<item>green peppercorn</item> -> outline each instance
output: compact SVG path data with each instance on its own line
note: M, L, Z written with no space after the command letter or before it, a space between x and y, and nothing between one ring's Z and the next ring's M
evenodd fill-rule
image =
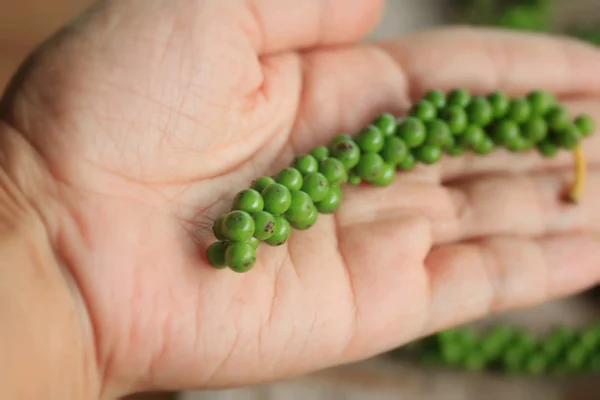
M276 183L274 179L272 177L264 176L253 181L251 187L253 189L260 193L268 186L274 183Z
M342 189L338 186L330 187L330 188L326 196L319 202L316 205L319 213L324 214L331 214L335 212L339 207L341 203L342 197Z
M521 135L526 139L534 143L537 143L545 139L548 133L548 127L546 122L544 118L540 116L534 115L529 119L521 125Z
M222 241L227 239L223 233L223 222L225 218L225 215L221 215L221 216L217 218L214 222L212 227L212 231L216 239Z
M233 242L228 245L225 252L225 257L226 263L229 267L232 270L239 273L243 273L249 271L254 265L256 261L256 250L250 244L241 242Z
M247 189L240 192L234 197L232 210L239 210L244 211L248 213L252 213L262 211L264 206L264 202L261 193L253 189Z
M546 356L542 353L536 353L529 356L525 361L525 368L530 374L538 375L544 372L548 366L548 360Z
M302 191L291 191L292 200L291 204L288 210L286 211L285 216L288 221L298 221L306 219L310 213L311 208L315 205L311 198L308 194Z
M356 186L361 184L362 183L362 179L353 171L352 170L349 174L348 180L348 184Z
M537 147L539 152L543 157L550 158L555 156L558 152L559 148L553 141L549 139L546 139L538 143Z
M529 150L535 145L530 141L520 136L518 136L511 141L506 144L506 147L509 151L514 152L521 152Z
M569 113L567 109L562 105L555 105L548 111L545 117L548 125L548 128L552 131L557 131L565 128L571 124L571 118Z
M574 123L576 125L580 132L584 137L589 136L594 133L595 129L595 123L592 117L588 115L580 115L575 118Z
M318 217L318 213L317 208L313 205L309 214L305 219L296 221L290 221L290 224L294 229L299 230L306 230L313 226L317 221Z
M455 135L462 133L468 124L468 117L467 113L464 108L457 106L453 105L444 107L440 112L440 118L444 120L447 124L451 132Z
M301 190L309 195L314 202L318 202L322 200L327 194L329 190L330 186L329 182L325 176L318 172L317 172L306 175L304 178L304 184Z
M471 100L471 94L465 89L454 89L448 96L447 101L447 105L454 105L462 108L466 108L469 104Z
M275 227L273 235L266 240L265 239L265 243L271 246L279 246L285 244L289 238L291 232L291 228L290 223L283 217L275 214Z
M440 146L428 145L424 145L412 151L416 159L421 162L429 165L434 164L441 159L442 152Z
M277 183L281 184L286 187L291 191L299 190L302 186L303 182L302 174L296 168L288 167L279 172L279 173L275 179Z
M582 136L578 128L574 124L570 124L557 131L552 132L552 137L557 145L565 149L574 149L578 145L580 141Z
M250 245L256 250L259 248L260 244L261 241L258 239L254 237L253 237L246 241L246 243Z
M324 175L331 185L339 185L345 183L347 180L347 171L342 162L334 158L328 158L320 162L319 167L319 172Z
M263 190L262 195L264 202L264 210L274 215L277 215L285 213L291 205L291 195L290 191L287 187L279 183L275 183L268 186Z
M223 269L227 267L225 256L225 251L227 246L226 242L219 241L213 243L208 247L207 252L207 258L209 262L214 268L219 269Z
M473 352L466 355L462 361L464 368L469 371L479 371L483 370L486 365L486 360L485 356L481 353L477 352Z
M556 99L551 93L539 90L528 93L526 97L531 107L531 111L533 115L544 116L550 109L550 108L556 104Z
M565 362L569 369L576 371L582 370L587 360L588 355L588 351L586 347L579 345L571 346L565 356Z
M497 122L494 127L493 138L496 143L502 145L508 146L512 142L520 138L520 129L518 124L514 121L510 119L504 119Z
M260 211L251 215L254 220L255 228L254 237L259 240L263 241L267 239L272 236L274 232L275 222L275 217L271 213L264 211Z
M517 123L524 123L531 115L531 106L529 102L524 98L515 98L510 101L509 109L507 114L507 118L512 120Z
M508 112L510 105L510 100L507 95L500 91L496 91L488 96L488 100L492 108L494 118L501 118L505 117Z
M369 181L376 178L380 173L383 167L384 161L382 157L378 154L374 153L367 153L363 154L359 162L355 168L356 174L363 179Z
M311 151L311 155L319 162L324 160L329 157L329 149L325 146L318 146Z
M223 220L222 231L226 238L231 241L236 241L245 242L253 236L255 229L254 221L251 215L245 211L235 210L228 213Z
M441 357L444 363L450 366L457 366L464 360L465 354L464 349L457 343L449 343L441 349Z
M486 98L482 96L473 96L470 103L466 109L468 116L469 123L477 126L484 127L488 125L492 120L494 116L492 106Z
M424 99L427 100L437 108L440 109L446 105L446 94L439 90L430 90L425 94Z
M483 140L473 147L474 152L477 154L482 155L486 155L492 153L495 148L495 144L493 140L486 136Z
M426 138L426 130L425 125L422 121L418 119L413 117L409 117L400 123L397 134L407 145L410 148L415 148L423 144Z
M384 163L380 172L376 178L368 181L375 186L387 186L391 184L395 179L396 175L395 165L393 164Z
M350 135L346 134L341 134L336 136L331 140L330 144L330 148L336 147L334 146L338 144L338 143L348 141L348 140L352 141L353 139Z
M409 153L405 159L399 163L398 162L397 168L400 170L404 171L408 171L412 170L416 167L417 163L416 159L412 153Z
M384 134L374 125L369 125L363 129L357 134L356 142L362 151L365 152L377 153L382 149L384 142Z
M308 174L313 173L318 171L318 162L314 156L310 155L304 155L297 158L293 166L299 171L300 171L303 176Z
M397 122L396 117L389 113L382 113L374 120L372 124L378 128L385 136L391 136L395 134L397 127Z
M487 137L484 131L480 126L474 125L469 125L462 134L458 136L458 140L460 144L467 147L474 148L487 138Z
M336 143L332 147L331 152L332 156L340 161L344 166L348 170L352 169L357 164L360 159L361 154L359 146L351 139L347 139L345 140L341 140Z
M392 136L386 138L383 149L381 150L380 154L384 161L390 164L395 165L404 160L407 156L409 152L409 148L404 141L396 136Z
M425 125L427 134L426 139L424 144L431 146L441 147L449 144L452 139L452 134L447 124L443 120L436 119L426 122Z
M415 104L414 104L409 112L409 116L417 118L424 122L432 120L436 118L437 114L437 110L434 104L427 100L422 100Z

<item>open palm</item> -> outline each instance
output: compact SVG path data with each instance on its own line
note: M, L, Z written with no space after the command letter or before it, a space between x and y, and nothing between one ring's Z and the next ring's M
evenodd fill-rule
M31 190L43 193L41 209L57 253L76 280L92 323L100 370L106 382L128 390L152 388L220 387L268 380L367 357L442 328L505 309L532 304L589 287L600 277L600 247L590 238L600 224L600 171L593 164L600 160L600 142L594 138L587 141L592 167L588 189L579 207L561 205L556 196L571 176L569 155L545 162L535 155L512 156L501 152L485 158L463 157L402 175L388 188L345 188L342 208L333 216L322 216L310 231L294 233L287 245L260 248L258 264L247 275L211 269L204 256L214 218L228 209L232 197L258 176L276 172L300 154L342 132L353 133L381 111L402 112L427 89L465 87L478 93L502 89L515 96L540 87L567 97L573 112L589 112L600 118L600 52L585 45L563 39L461 28L440 30L377 44L351 45L375 24L383 6L380 1L213 0L133 0L102 2L39 49L22 69L3 100L3 118L38 151L51 182Z

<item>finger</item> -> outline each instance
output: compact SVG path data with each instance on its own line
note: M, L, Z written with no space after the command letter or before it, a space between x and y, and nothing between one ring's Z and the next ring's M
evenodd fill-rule
M447 91L459 87L464 87L474 92L486 93L495 90L502 90L516 96L540 88L556 93L561 96L595 94L600 92L600 77L597 72L600 61L600 52L593 46L574 39L563 37L556 37L545 34L516 32L507 30L463 28L465 27L432 30L424 34L411 35L396 41L388 41L381 44L403 69L411 85L411 93L414 98L421 97L427 90L438 89Z
M376 221L383 223L389 219L421 215L430 221L434 244L439 244L473 239L490 235L506 234L536 236L583 232L600 232L600 169L595 169L589 173L584 196L577 205L564 204L560 197L573 179L570 173L559 174L548 172L531 175L519 175L515 174L488 176L469 180L447 187L433 184L404 175L386 188L364 186L347 188L344 194L344 203L338 212L339 218L344 227Z
M297 154L315 145L322 144L341 132L354 133L379 113L385 111L399 114L406 111L413 100L429 89L449 90L460 86L474 91L487 92L503 89L514 96L536 88L552 91L562 96L569 95L593 96L600 93L600 50L574 40L548 36L481 29L445 28L404 37L378 44L329 51L315 51L304 54L303 90L293 137L293 144Z
M380 17L384 7L384 0L307 0L303 1L291 0L247 0L236 3L241 5L240 22L257 54L273 53L282 51L345 43L357 40L367 34L376 24Z
M424 335L477 319L497 312L526 307L581 291L596 284L600 278L600 242L586 236L560 236L536 240L524 238L496 236L474 243L451 244L438 247L431 252L426 261L426 267L430 278L431 298L428 321L424 326Z

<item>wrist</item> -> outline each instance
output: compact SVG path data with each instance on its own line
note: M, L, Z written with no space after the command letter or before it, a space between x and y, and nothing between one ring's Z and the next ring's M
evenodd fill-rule
M6 169L6 153L13 159L28 156L20 153L21 149L5 148L5 141L0 149L0 350L3 359L0 365L0 398L66 399L96 398L100 391L92 333L86 320L87 314L69 274L62 266L53 249L46 225L35 207ZM1 130L0 135L4 141L9 133Z

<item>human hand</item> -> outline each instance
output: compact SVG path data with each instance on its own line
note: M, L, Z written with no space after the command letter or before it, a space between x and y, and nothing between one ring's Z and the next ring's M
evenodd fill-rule
M568 154L547 162L533 154L515 156L502 153L450 160L400 176L389 188L347 188L341 209L335 216L323 216L308 232L295 232L286 246L260 249L258 264L247 275L211 269L204 257L213 218L227 209L234 194L260 175L275 173L295 157L343 132L353 133L381 111L401 113L425 90L464 87L477 93L501 89L515 96L539 87L566 98L573 112L587 112L600 119L600 51L567 39L466 28L442 29L375 44L352 44L374 25L383 7L380 1L267 0L237 1L104 1L44 45L22 69L3 100L4 137L25 138L22 151L39 162L39 169L27 177L5 166L44 220L56 253L76 281L91 322L98 369L106 394L145 389L215 388L271 380L368 357L437 330L510 308L527 306L592 286L600 275L600 246L589 236L598 232L600 191L600 142L597 137L585 141L591 164L588 190L578 207L566 207L555 200L573 165Z

